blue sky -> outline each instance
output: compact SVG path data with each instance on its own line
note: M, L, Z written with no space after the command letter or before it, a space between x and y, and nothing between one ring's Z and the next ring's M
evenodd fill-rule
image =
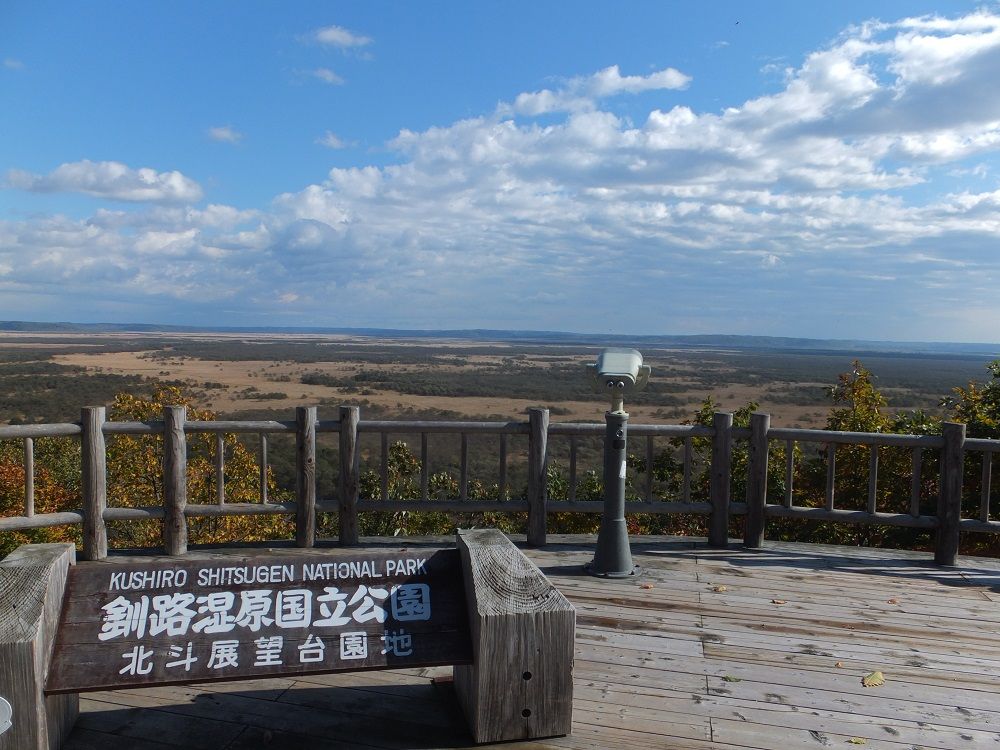
M604 333L722 333L913 340L1000 341L1000 5L965 2L464 3L54 3L0 3L0 319L228 325L549 329Z

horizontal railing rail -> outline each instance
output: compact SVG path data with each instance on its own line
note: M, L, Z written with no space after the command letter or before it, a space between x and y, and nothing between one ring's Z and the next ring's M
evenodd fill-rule
M598 423L550 423L548 409L529 409L528 421L361 420L358 407L343 406L336 420L318 420L316 407L297 407L294 420L187 420L184 407L166 407L161 420L118 422L106 421L103 407L85 407L79 423L0 425L0 439L23 441L24 514L0 518L0 531L19 531L71 524L83 525L83 556L95 560L108 555L107 522L154 520L163 524L163 545L169 554L184 554L187 546L187 519L231 516L294 515L297 545L309 547L315 543L317 513L338 514L340 543L350 545L358 542L358 513L373 511L426 511L526 513L529 544L544 544L549 513L600 513L602 501L580 499L580 442L601 439L606 426ZM711 426L635 424L627 428L645 470L625 508L628 513L691 513L709 516L709 543L718 547L727 544L731 516L745 516L744 544L751 548L762 545L768 519L807 519L832 523L871 524L936 531L935 558L941 564L953 564L961 532L1000 533L1000 521L991 519L992 466L1000 441L965 437L965 425L945 422L941 435L904 435L771 427L768 414L753 414L749 427L733 427L732 414L717 412ZM158 435L163 442L162 503L142 507L107 507L107 437ZM35 513L35 441L44 438L78 438L81 442L82 508L50 513ZM226 435L257 435L260 488L258 502L227 502L225 479ZM186 478L188 454L187 435L214 435L215 503L187 503ZM268 437L293 434L296 442L296 501L272 502L268 496ZM420 436L419 497L393 497L389 473L391 435ZM431 497L429 435L457 435L460 441L457 497ZM837 507L837 454L851 448L868 448L865 508ZM909 505L905 512L880 507L880 462L886 450L910 450ZM471 497L469 439L497 439L496 498ZM812 445L812 459L824 455L826 479L822 505L796 503L796 454ZM336 496L318 498L316 483L316 442L318 433L338 434L339 450ZM568 440L568 474L565 499L548 499L549 439ZM657 492L654 468L657 440L666 440L680 467L671 498ZM378 436L378 492L360 497L362 451L359 436ZM510 438L527 438L527 491L524 497L510 496ZM961 517L965 460L969 456L980 456L979 507L975 517ZM734 449L746 452L745 498L732 498ZM695 440L711 454L699 467L707 476L707 496L694 497ZM937 498L926 498L922 481L927 453L937 454ZM768 501L768 477L780 469L785 491L777 503ZM784 445L784 466L778 468L769 458L773 444Z

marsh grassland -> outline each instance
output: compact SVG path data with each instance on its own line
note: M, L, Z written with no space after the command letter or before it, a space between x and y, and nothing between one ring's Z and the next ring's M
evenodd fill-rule
M360 404L367 413L403 418L521 418L529 406L549 406L556 421L600 420L605 397L590 388L584 365L593 359L599 347L566 343L268 334L6 334L0 334L0 421L75 420L83 403L104 403L120 390L145 390L157 381L180 385L198 405L224 415L287 413L299 404ZM857 356L872 371L892 410L935 409L953 388L984 377L987 356L860 351L856 352L707 348L643 348L643 355L654 370L649 388L627 404L634 421L676 422L688 419L709 396L723 410L737 409L755 401L777 426L822 427L830 402L828 390Z

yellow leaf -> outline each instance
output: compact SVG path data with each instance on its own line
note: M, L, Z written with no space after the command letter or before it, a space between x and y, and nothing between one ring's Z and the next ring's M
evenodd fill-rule
M864 677L861 682L864 687L875 687L883 685L885 682L884 674L880 671L874 671Z
M843 668L843 666L844 666L842 661L837 661L834 666L837 668Z
M728 587L724 585L718 585L713 587L713 591L718 592L724 592L728 590Z
M786 600L778 599L773 599L772 598L771 603L778 605L783 605L787 603L787 601Z
M851 737L848 741L848 743L856 745L863 745L867 744L867 740L863 738L857 737Z
M743 679L730 675L724 675L722 679L727 682L741 682Z
M646 589L647 590L652 589L655 587L651 584L647 583L644 583L640 585L641 590L642 589Z

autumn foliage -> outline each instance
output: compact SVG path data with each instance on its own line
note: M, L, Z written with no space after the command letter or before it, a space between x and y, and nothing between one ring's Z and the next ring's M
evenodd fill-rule
M141 507L162 505L163 438L159 435L111 435L107 437L107 485L108 507ZM81 508L79 440L41 437L35 441L35 514ZM229 516L218 518L189 518L189 544L253 541L288 537L294 533L290 521L284 516ZM110 421L160 421L164 406L186 406L188 420L215 420L214 412L195 408L179 387L161 386L149 398L126 393L117 394L107 413ZM227 503L257 502L260 495L259 466L253 452L233 434L224 436L225 465L224 488ZM216 447L214 434L192 433L188 435L187 487L189 504L216 503L215 463ZM0 515L22 515L24 506L24 474L21 441L4 441L0 446ZM117 521L108 523L109 546L115 548L147 548L161 545L161 524L157 521ZM80 526L62 526L0 535L0 556L25 542L80 541ZM269 470L267 477L269 499L276 501L291 499L288 492L279 491Z
M872 373L856 360L829 391L832 402L825 427L830 430L877 433L940 434L941 418L926 413L893 411ZM108 507L138 507L162 505L162 436L115 434L107 437ZM39 438L34 441L34 508L37 515L80 508L80 442L72 438ZM524 531L525 513L398 512L361 514L361 535L449 534L457 525L494 526L508 532ZM770 519L768 538L876 546L928 547L928 532L882 526L807 522L797 519ZM990 381L959 387L941 404L955 420L967 422L969 437L1000 438L1000 360L989 364ZM254 516L188 518L190 544L252 541L288 538L295 534L290 516ZM683 480L683 442L664 440L650 462L635 446L629 458L629 497L641 496L649 471L660 495L679 497ZM121 392L109 407L108 418L113 421L160 421L165 406L186 406L188 420L214 420L215 413L194 407L189 397L176 387L159 387L150 398ZM260 468L252 445L231 434L224 436L225 498L228 503L260 502ZM882 512L909 513L912 449L880 447L876 506ZM836 450L836 508L862 510L867 499L870 452L868 446L845 445ZM189 504L216 503L216 435L192 432L188 434L187 484ZM823 506L828 460L822 444L793 444L795 505L819 507ZM18 516L24 513L23 441L0 441L0 516ZM403 441L388 446L388 496L397 499L420 499L420 461ZM630 533L705 535L705 515L635 514L628 518ZM120 521L109 523L109 546L120 548L153 548L162 544L159 521ZM80 526L64 526L0 534L0 557L23 542L80 541ZM692 500L708 498L710 438L693 438L690 476ZM768 480L768 503L783 503L786 487L786 443L771 441ZM937 450L924 451L919 480L924 514L933 514L938 482ZM548 516L550 532L596 532L599 514L556 512ZM976 517L981 486L982 453L967 454L964 516ZM732 450L732 498L738 502L744 499L749 458L747 441L736 440ZM567 467L552 459L548 468L548 495L554 511L569 495ZM431 499L457 498L459 480L449 472L436 472L428 478ZM579 500L600 500L603 496L602 478L595 471L581 471L574 496ZM471 500L499 500L499 486L470 478L467 494ZM367 467L361 473L361 497L381 497L381 473ZM965 550L995 555L996 535L969 536ZM717 406L709 397L687 423L710 426ZM266 473L269 501L293 500L291 489L278 486L270 469ZM746 427L758 405L751 403L734 412L734 426ZM320 514L320 535L336 536L336 514ZM525 496L525 488L511 487L505 499ZM730 533L741 534L738 517Z

